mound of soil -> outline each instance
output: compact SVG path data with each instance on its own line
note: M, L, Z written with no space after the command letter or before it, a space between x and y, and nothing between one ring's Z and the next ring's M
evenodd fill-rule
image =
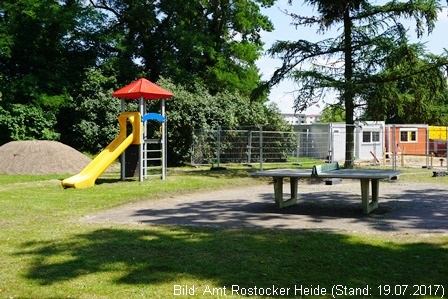
M53 141L31 140L33 141L14 141L7 143L0 147L0 173L5 174L77 174L92 160L73 148L59 142Z

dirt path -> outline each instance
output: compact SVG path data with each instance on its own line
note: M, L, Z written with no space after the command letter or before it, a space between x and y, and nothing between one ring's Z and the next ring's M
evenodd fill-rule
M439 234L448 234L448 203L447 186L443 184L411 183L398 181L390 182L381 182L379 208L369 215L362 215L359 181L343 180L341 184L327 185L323 184L299 182L300 201L298 205L281 210L274 208L273 186L269 184L259 186L186 195L158 200L135 203L84 217L81 221L96 223L129 223L155 225L177 225L242 227L280 229L315 230L338 232L371 233ZM290 186L285 186L283 190L288 191Z

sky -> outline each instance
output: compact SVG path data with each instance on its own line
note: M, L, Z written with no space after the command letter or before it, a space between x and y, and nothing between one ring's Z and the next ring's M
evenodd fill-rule
M288 5L288 0L278 0L271 8L262 9L262 13L268 16L272 22L275 28L273 32L262 32L262 38L265 43L264 50L269 49L274 42L280 40L297 40L302 39L316 42L331 36L327 35L316 34L317 27L310 28L301 26L296 29L291 23L291 18L283 13L284 10L304 16L313 16L313 11L312 7L304 5L302 1L296 0L293 6ZM434 30L431 35L425 35L420 41L426 44L427 51L436 54L441 54L444 49L448 49L448 42L446 32L448 25L448 11L445 0L441 4L445 6L439 16ZM293 104L293 96L291 93L295 88L294 83L284 79L280 84L272 88L269 97L269 101L277 104L282 113L294 113ZM264 55L257 64L263 76L262 80L268 80L276 69L281 66L281 61L269 57ZM319 114L325 106L325 102L309 108L303 113L310 114ZM412 36L414 29L413 23L409 23L409 34ZM330 95L326 101L333 102L333 97ZM379 4L383 1L372 2L372 4ZM335 28L333 34L337 33Z

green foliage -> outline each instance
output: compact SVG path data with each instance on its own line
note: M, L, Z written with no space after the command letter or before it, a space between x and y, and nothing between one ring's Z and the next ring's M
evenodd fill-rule
M321 118L321 122L344 122L345 120L345 111L343 107L339 104L335 104L331 105L326 105L322 112Z
M172 78L173 82L192 87L198 82L204 85L213 94L227 90L247 95L258 83L260 79L255 63L262 53L261 30L270 31L273 27L271 22L260 11L260 5L269 6L273 4L274 0L235 0L231 5L224 2L213 0L168 0L153 2L126 0L113 0L111 1L95 1L94 7L101 11L107 11L111 17L107 34L114 37L113 42L115 50L111 63L119 73L119 82L132 80L137 72L144 73L149 80L156 82L160 76Z
M166 85L175 95L175 99L168 101L169 133L171 156L169 161L175 164L187 162L192 129L204 127L251 125L269 123L274 127L285 126L272 109L261 104L266 98L257 103L251 103L246 95L259 83L260 77L255 62L260 57L262 49L261 31L272 30L272 23L260 11L260 6L271 6L275 0L237 0L228 5L224 2L212 0L196 0L192 1L166 0L151 2L140 0L101 0L97 1L67 0L58 1L48 0L5 0L0 3L0 90L2 94L2 125L7 133L5 139L30 138L57 138L56 132L60 133L61 141L79 150L95 153L105 147L118 133L117 115L120 111L120 101L110 95L113 90L130 82L139 77L145 77L156 83L163 75L172 80ZM15 107L27 115L39 115L31 118L38 120L40 127L34 124L27 129L28 122L17 116L11 107ZM153 130L158 135L158 127Z
M399 80L393 80L376 85L372 85L365 93L361 95L367 106L364 113L363 118L366 119L383 120L387 123L423 123L431 125L445 125L448 109L448 86L444 72L445 70L437 66L437 61L441 59L434 55L425 54L423 47L403 44L394 49L386 60L386 68L378 75L379 79L395 77L398 78L405 74L411 74Z
M94 17L95 13L91 10L82 6L80 1L61 1L45 0L41 1L27 0L5 0L0 3L0 32L2 36L0 44L0 72L7 83L0 86L0 90L8 103L19 103L26 104L30 102L43 100L48 108L52 104L58 106L69 98L65 96L83 75L85 67L96 63L98 48L98 44L94 37L99 38L94 28L99 25L99 20ZM45 100L54 96L51 103ZM91 22L86 22L87 17Z
M283 130L286 128L290 129L287 124L281 117L278 110L273 107L266 107L259 103L250 102L249 98L234 92L223 92L212 96L205 87L197 84L194 91L188 90L185 86L173 83L166 79L162 79L157 82L166 89L172 92L175 96L167 101L168 147L168 162L175 165L190 162L190 153L193 137L193 131L196 129L215 129L218 127L235 128L239 126L269 125L271 130Z
M53 130L57 121L55 115L50 112L45 112L42 108L32 105L14 104L8 106L5 108L0 107L0 130L3 134L0 134L0 145L10 141L23 140L58 140L59 134Z
M97 59L103 58L99 41L103 38L99 33L102 21L101 16L91 9L82 5L83 1L73 0L54 1L50 0L37 1L33 0L5 0L0 2L0 93L2 93L2 126L6 134L2 134L2 142L25 139L58 139L60 134L56 131L65 129L63 120L65 116L61 111L71 100L71 94L76 94L75 90L83 79L86 68L97 63Z
M112 96L112 87L115 83L115 78L103 75L101 71L96 69L92 69L87 72L85 81L83 82L78 95L72 100L64 111L60 123L65 123L62 127L66 128L63 132L61 141L76 148L81 151L86 151L96 153L108 145L119 133L119 128L117 118L120 112L120 100Z

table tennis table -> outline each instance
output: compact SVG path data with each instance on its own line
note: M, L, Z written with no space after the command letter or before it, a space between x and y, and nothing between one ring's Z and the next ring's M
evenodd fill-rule
M361 187L361 191L362 209L364 214L368 214L378 208L379 192L379 183L381 179L395 180L403 172L394 170L366 169L340 169L338 163L334 162L315 166L311 169L276 169L252 172L250 175L256 177L272 177L274 182L274 192L275 202L278 208L282 208L297 204L298 196L298 182L300 178L345 179L356 179L360 181ZM290 178L291 197L288 199L283 199L283 178ZM370 193L371 186L371 195Z

